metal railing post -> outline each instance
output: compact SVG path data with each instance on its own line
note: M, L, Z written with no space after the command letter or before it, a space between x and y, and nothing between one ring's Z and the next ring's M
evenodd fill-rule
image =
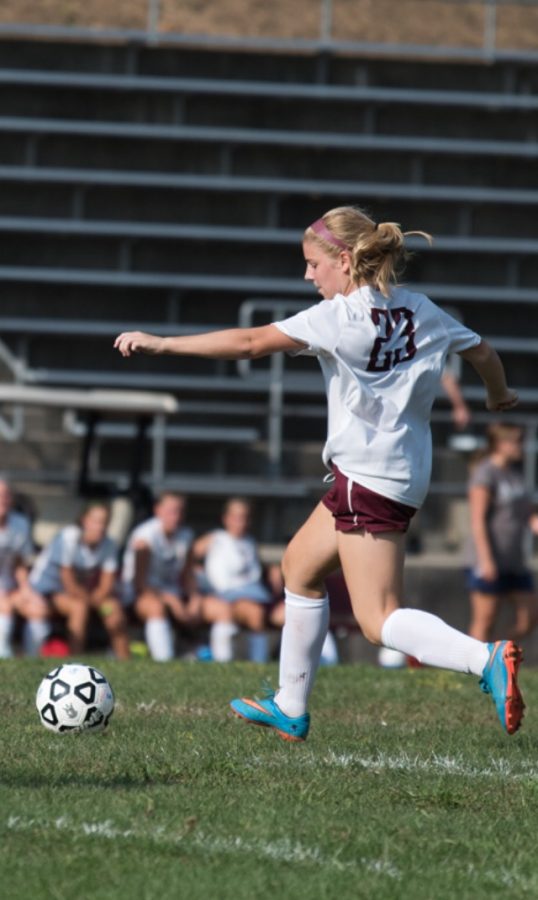
M484 56L488 58L494 58L496 49L497 10L497 0L484 0L485 4L484 13L484 31L483 46Z
M160 0L147 0L147 22L146 26L148 41L151 41L156 39L158 35L160 15Z
M153 490L157 492L163 489L165 480L166 455L167 443L166 420L165 414L157 413L153 419L152 444L151 474Z
M333 22L332 5L332 0L321 0L320 19L320 41L324 44L330 43L332 36L332 26Z
M271 379L269 389L268 420L268 468L271 476L281 475L282 451L283 415L283 396L284 354L280 352L273 355L271 359Z

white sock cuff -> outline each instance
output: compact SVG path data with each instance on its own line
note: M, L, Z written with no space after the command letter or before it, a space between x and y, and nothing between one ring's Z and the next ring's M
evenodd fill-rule
M296 594L285 589L285 602L287 606L305 609L319 609L330 604L328 595L322 598L309 598Z
M222 621L213 623L212 628L222 634L234 636L238 634L240 629L238 625L234 622L228 621Z
M391 639L392 637L392 625L394 624L393 620L395 616L398 618L399 613L405 612L401 609L398 609L389 614L389 615L384 622L381 631L381 639L382 645L390 649L395 649Z

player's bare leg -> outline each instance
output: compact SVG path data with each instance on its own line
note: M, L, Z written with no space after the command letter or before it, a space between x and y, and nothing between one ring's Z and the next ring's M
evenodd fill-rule
M12 656L11 639L13 624L13 615L12 604L9 593L0 591L0 659L4 658L8 658Z
M50 630L50 612L49 605L43 596L28 587L28 588L13 592L13 608L24 618L23 643L25 655L33 657L38 655L41 646L45 640Z
M355 614L366 636L370 640L414 657L426 665L478 675L484 692L492 694L502 726L511 734L517 730L521 722L524 706L517 682L518 669L521 659L521 650L511 641L503 641L492 644L483 643L449 626L439 618L421 610L397 608L400 602L402 589L404 536L397 532L375 535L365 532L339 533L338 542L341 562Z
M253 662L265 663L268 659L268 641L266 631L267 618L265 605L248 599L240 599L233 604L233 614L235 622L249 631L248 638L249 659Z
M500 598L498 596L477 591L472 591L470 595L471 619L469 626L469 634L478 640L485 641L490 641L499 609Z
M279 689L274 698L260 701L244 698L232 701L232 708L236 714L252 723L272 727L287 741L300 741L306 738L309 726L307 704L317 670L329 623L329 606L324 583L324 578L339 566L338 549L332 514L321 502L290 543L283 560L283 570L286 587L285 595L286 613L281 645Z
M121 660L129 659L130 655L129 642L126 619L119 599L113 595L105 597L91 597L90 600L91 607L99 614L111 643L112 648L116 657Z
M230 662L233 658L233 639L237 633L238 627L234 621L233 610L233 604L214 596L208 595L203 598L203 615L204 621L211 625L210 634L210 645L212 658L217 662Z
M515 591L510 593L510 600L514 604L515 612L515 619L511 634L512 640L519 640L527 635L534 629L538 622L538 596L532 592L524 591Z
M76 655L80 653L84 650L90 609L88 602L83 598L63 593L55 593L52 597L52 604L54 609L62 616L66 619L66 624L71 654Z

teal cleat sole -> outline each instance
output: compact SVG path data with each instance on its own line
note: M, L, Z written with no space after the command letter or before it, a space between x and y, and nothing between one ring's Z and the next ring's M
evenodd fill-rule
M519 667L523 658L522 650L512 641L499 641L488 645L490 656L480 681L480 686L484 692L491 694L495 704L498 716L502 726L508 734L512 735L520 728L523 717L525 706L517 680Z
M247 723L273 729L284 740L290 742L304 742L308 734L310 721L310 717L308 713L302 716L294 718L286 716L279 708L272 698L264 700L260 700L245 698L234 699L230 704L233 714Z

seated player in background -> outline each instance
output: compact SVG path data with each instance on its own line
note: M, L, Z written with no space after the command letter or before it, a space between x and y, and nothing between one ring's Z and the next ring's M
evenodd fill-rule
M266 662L268 658L268 640L266 632L266 611L271 599L270 593L262 581L262 569L255 540L249 533L251 506L247 501L239 498L232 498L225 503L222 515L223 528L211 532L199 538L194 544L194 558L204 562L204 573L201 584L205 594L203 601L203 619L211 624L210 645L213 659L221 663L233 660L233 638L241 625L248 630L248 652L250 661Z
M201 598L195 589L191 560L191 551L194 535L193 531L184 525L186 502L183 497L172 492L163 492L154 506L154 516L138 525L130 535L124 557L122 576L124 602L133 604L137 616L144 622L145 638L151 657L158 661L166 661L174 658L174 634L172 624L184 629L191 629L201 623Z
M4 479L0 479L0 658L6 658L12 655L11 639L15 612L25 619L23 635L23 645L25 653L30 656L36 656L49 631L48 606L43 600L28 584L28 570L34 554L34 550L31 533L31 523L27 517L13 510L13 495L9 483Z
M532 576L526 564L525 545L529 527L538 534L538 516L533 514L532 500L527 490L520 466L523 454L523 429L512 423L493 423L487 430L488 446L483 456L472 467L468 490L471 531L466 551L469 567L467 580L471 599L471 620L469 634L481 641L491 641L502 598L507 598L514 607L515 622L511 637L516 640L528 634L538 621L538 597L534 589Z
M80 518L79 524L70 525L62 529L38 557L30 574L30 583L33 589L49 601L54 612L66 618L71 654L80 654L84 649L89 621L92 611L98 614L108 635L115 655L120 659L129 658L129 645L124 612L116 591L116 579L118 568L118 549L115 543L107 534L110 514L107 505L100 503L87 505Z

